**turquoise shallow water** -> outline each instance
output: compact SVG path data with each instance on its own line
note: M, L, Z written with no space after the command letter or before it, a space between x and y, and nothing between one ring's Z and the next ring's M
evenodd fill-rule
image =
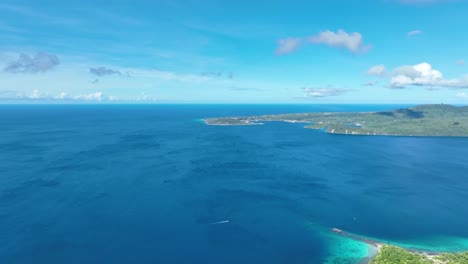
M366 263L373 257L377 254L377 248L376 248L365 243L347 238L340 237L335 235L327 238L329 244L329 248L327 253L327 257L324 259L324 263Z
M323 263L366 263L375 256L378 252L377 247L361 241L352 239L338 234L331 231L331 229L319 226L314 223L310 223L307 225L309 229L319 233L326 246L325 252L326 250L325 258L323 259Z
M349 238L324 230L323 233L323 240L329 243L327 258L326 257L324 263L366 263L378 253L377 247L361 241ZM410 250L433 253L450 252L452 253L468 251L468 238L452 237L435 237L410 241L395 241L385 240L369 237L361 237L378 242L401 247ZM357 233L353 235L359 236Z
M466 249L468 209L464 204L468 199L468 181L467 176L468 138L357 137L326 134L322 131L306 130L301 124L269 123L262 126L234 127L209 127L198 120L205 117L320 111L363 111L392 109L397 106L359 105L120 105L14 106L0 106L0 239L0 263L272 263L317 263L332 262L337 259L351 263L360 262L371 249L363 243L339 237L329 232L329 228L335 227L357 235L438 251Z
M431 237L424 237L417 239L400 240L396 241L386 240L376 240L378 241L389 244L402 247L408 249L431 252L461 252L468 251L468 238L460 237L436 236Z

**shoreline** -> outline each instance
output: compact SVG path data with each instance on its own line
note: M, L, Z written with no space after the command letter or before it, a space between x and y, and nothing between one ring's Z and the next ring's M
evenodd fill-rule
M379 255L384 244L375 240L372 240L348 233L340 229L336 228L331 228L330 231L343 237L348 238L352 240L362 242L370 246L369 251L368 257L364 260L363 259L363 263L369 263ZM370 252L372 248L376 250L374 252Z
M436 104L429 104L427 105L419 105L414 107L375 112L371 111L367 112L322 112L300 113L292 113L269 115L243 116L239 116L212 118L204 118L203 121L208 125L231 125L235 126L242 125L257 125L272 121L278 122L295 123L305 123L305 128L312 129L323 130L330 134L380 136L436 137L468 137L468 106L460 107L450 105Z
M401 246L397 246L390 244L348 233L340 229L336 228L331 228L330 231L343 237L347 238L367 244L371 248L375 248L375 252L370 252L367 258L362 262L365 263L380 263L378 259L379 255L383 253L383 251L401 251L414 257L418 257L428 262L427 263L441 264L450 263L468 263L468 262L450 262L452 258L456 258L458 254L468 254L465 252L440 252L436 251L424 250L412 248L406 248Z
M382 134L352 133L343 133L326 130L323 130L327 127L321 128L312 128L305 126L304 129L319 130L323 131L328 134L336 135L351 136L361 136L394 137L402 137L425 138L429 137L442 138L468 138L468 136L460 135L416 135L392 134ZM257 126L264 125L269 122L297 123L312 124L309 122L292 122L287 120L269 121L265 121L265 123L258 122L244 123L235 124L223 123L209 123L206 119L202 119L205 125L212 126Z

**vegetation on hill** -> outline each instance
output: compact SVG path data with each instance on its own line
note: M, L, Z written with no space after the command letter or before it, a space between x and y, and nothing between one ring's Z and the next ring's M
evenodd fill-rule
M419 136L468 136L468 106L459 107L441 104L439 105L422 105L411 108L397 109L392 111L370 112L324 112L293 114L286 114L244 117L209 118L204 120L206 124L213 125L255 125L270 121L298 122L307 123L306 128L315 129L321 129L334 134L367 135Z
M383 245L379 253L369 264L468 264L468 253L446 253L434 255L429 255L421 253L414 253L398 247L387 245Z

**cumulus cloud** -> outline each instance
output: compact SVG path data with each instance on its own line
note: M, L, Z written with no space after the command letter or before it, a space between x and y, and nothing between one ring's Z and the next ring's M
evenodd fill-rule
M468 94L464 92L460 92L462 93L457 93L456 96L462 98L468 98Z
M302 42L302 39L300 38L287 38L285 39L280 39L278 42L278 46L276 50L276 54L281 55L287 54L292 52L298 49Z
M333 88L327 87L329 88L304 88L303 90L305 94L305 97L323 97L338 96L351 90L349 89L337 88Z
M89 67L89 72L92 74L102 77L102 76L115 75L121 75L121 73L120 71L105 67L94 67L96 68L91 67L90 69Z
M410 37L418 35L423 34L423 31L419 30L414 30L409 32L408 31L407 36Z
M324 44L328 46L338 48L342 48L347 50L353 53L357 53L364 52L370 49L370 46L365 46L363 43L363 38L361 34L357 32L348 33L343 30L338 30L336 33L328 30L321 32L317 35L312 36L308 38L308 41L314 44Z
M433 69L429 63L424 62L419 64L411 66L409 65L405 65L397 68L393 71L391 81L391 86L394 88L403 88L407 86L418 86L437 87L460 88L468 88L468 74L462 77L457 79L445 79L440 71Z
M384 65L382 64L378 65L375 65L368 69L367 74L369 75L382 77L386 75L386 69Z
M17 60L10 62L4 69L5 72L14 73L39 73L48 71L52 69L56 66L60 64L59 58L55 55L42 52L40 52L32 56L27 54L21 53Z

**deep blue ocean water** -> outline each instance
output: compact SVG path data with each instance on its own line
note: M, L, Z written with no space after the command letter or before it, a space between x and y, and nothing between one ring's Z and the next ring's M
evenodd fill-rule
M363 111L392 109L399 106L383 105L46 105L2 105L0 109L0 263L271 263L323 263L331 251L329 241L310 225L328 228L335 227L364 236L400 243L419 241L421 247L433 245L439 239L446 246L458 239L468 238L468 138L353 136L327 134L321 131L303 129L303 125L274 122L261 126L206 126L198 119L206 117L318 111Z

